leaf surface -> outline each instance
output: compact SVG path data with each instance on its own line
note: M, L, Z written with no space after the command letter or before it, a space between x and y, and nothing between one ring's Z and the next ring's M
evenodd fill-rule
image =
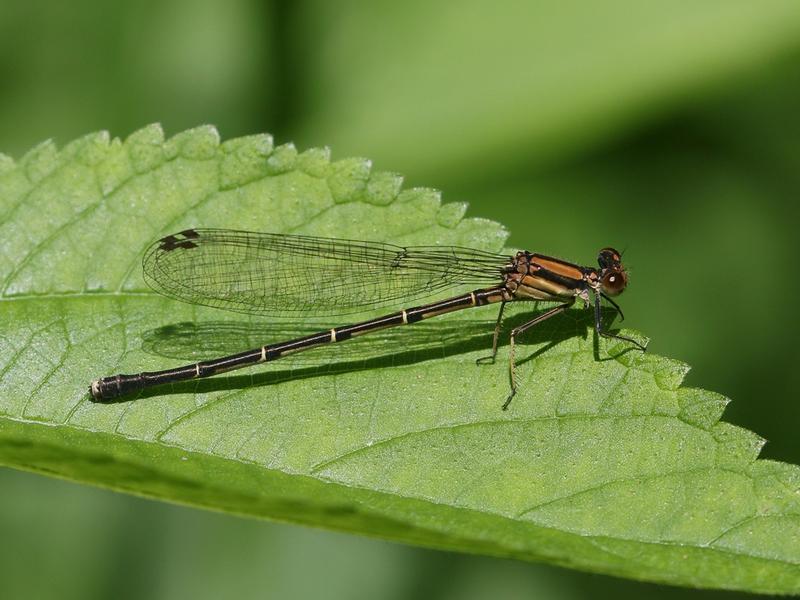
M88 400L87 383L96 376L161 368L286 337L293 328L181 304L153 294L143 283L139 265L144 248L159 236L198 225L418 244L448 244L500 251L507 234L498 223L464 217L464 204L442 204L436 191L402 189L399 175L372 172L367 161L355 158L331 162L327 150L274 146L267 135L220 142L213 127L198 128L165 140L159 127L150 126L122 141L97 133L58 149L46 142L16 162L3 157L0 168L0 463L161 499L235 513L349 531L433 547L548 562L598 572L676 584L778 593L800 592L800 468L756 458L763 442L757 435L718 420L728 400L711 392L681 386L687 365L594 339L589 311L576 309L533 330L519 350L522 386L509 411L499 410L508 390L506 344L496 365L475 365L490 347L495 311L488 307L464 312L304 354L263 367L146 393L139 399L99 405ZM524 322L536 306L523 306L509 315L507 327Z

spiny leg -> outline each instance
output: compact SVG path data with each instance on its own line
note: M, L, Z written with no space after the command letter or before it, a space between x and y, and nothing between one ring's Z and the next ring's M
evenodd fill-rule
M565 303L547 311L530 321L512 330L510 336L510 357L509 366L510 370L511 390L510 394L501 409L506 411L515 394L517 389L516 378L515 345L515 338L532 327L544 321L565 311L574 304L574 300Z
M647 351L644 345L633 339L628 337L610 333L603 330L602 325L601 298L601 294L595 292L595 328L598 335L607 338L616 339L629 342L639 348L643 352ZM609 301L617 308L621 315L622 314L617 305L613 301Z
M624 321L625 317L623 312L621 308L612 298L601 292L601 296L607 300L616 310L620 317L620 321Z
M487 356L476 359L476 364L494 364L497 355L499 335L501 327L503 311L507 301L501 301L500 308L494 329L492 351L491 356Z

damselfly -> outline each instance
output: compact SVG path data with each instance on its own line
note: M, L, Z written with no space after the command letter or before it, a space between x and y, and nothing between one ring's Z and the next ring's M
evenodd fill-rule
M190 229L160 239L146 251L143 261L144 280L157 292L183 301L257 315L285 316L301 313L323 316L361 312L431 295L444 290L471 285L483 286L453 297L352 324L222 357L161 371L105 377L91 383L90 395L101 402L158 385L210 376L259 363L273 361L288 354L355 337L389 327L415 323L428 318L463 309L499 303L500 307L495 328L489 362L495 362L504 306L510 301L554 301L560 304L510 331L510 393L503 406L504 411L517 391L515 342L524 331L567 310L578 300L593 308L597 335L629 342L644 352L644 346L633 339L608 332L602 326L601 298L605 298L622 317L622 310L611 297L621 294L629 282L618 251L608 247L599 251L598 268L579 266L553 257L522 251L512 256L465 248L432 246L401 247L383 243L217 229Z

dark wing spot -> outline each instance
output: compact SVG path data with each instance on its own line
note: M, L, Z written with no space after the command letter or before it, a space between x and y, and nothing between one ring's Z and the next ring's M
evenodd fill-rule
M166 252L179 248L188 249L195 248L199 245L190 240L199 238L200 236L198 232L192 229L188 229L173 235L167 236L159 240L160 244L159 249Z

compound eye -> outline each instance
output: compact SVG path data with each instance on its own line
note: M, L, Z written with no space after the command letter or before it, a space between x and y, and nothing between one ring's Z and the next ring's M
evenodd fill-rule
M601 268L611 268L620 266L621 257L620 253L614 249L609 247L605 247L599 253L598 262Z
M623 292L627 285L627 275L622 271L612 271L605 275L602 280L602 288L605 293L611 296L617 295Z

